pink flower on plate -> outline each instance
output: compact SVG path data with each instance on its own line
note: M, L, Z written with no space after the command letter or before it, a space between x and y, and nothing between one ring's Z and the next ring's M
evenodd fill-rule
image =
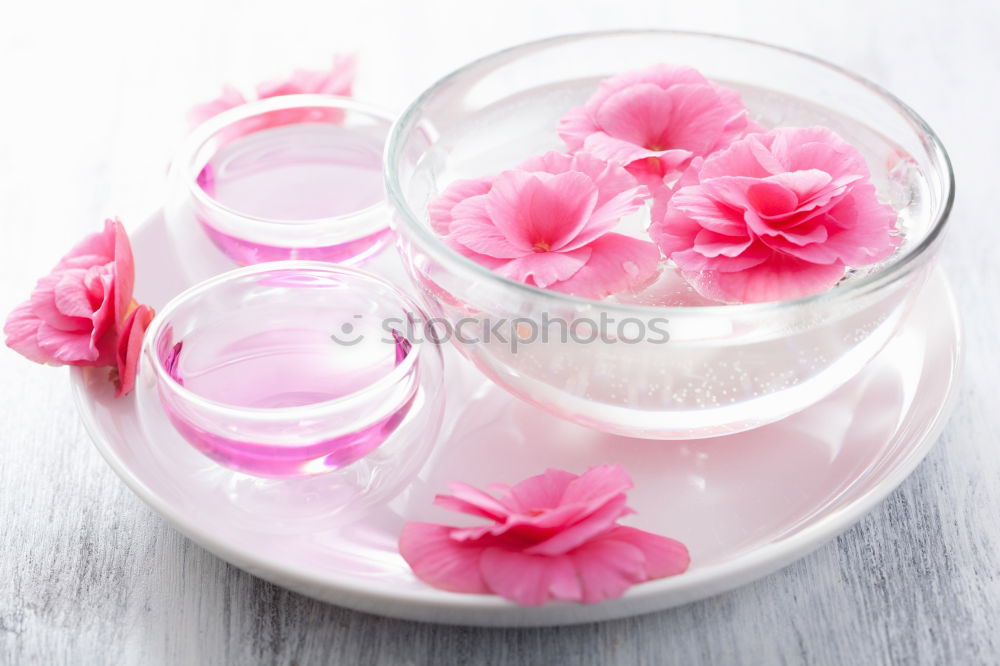
M58 365L83 365L102 366L114 364L117 326L123 321L132 300L134 268L130 245L123 227L117 220L107 220L104 231L88 236L71 250L46 276L39 280L31 297L10 313L4 328L7 346L33 361Z
M49 274L38 281L31 297L11 312L4 326L7 345L30 360L53 365L90 366L115 366L117 370L118 395L126 393L133 387L138 346L153 314L147 306L138 306L133 299L134 263L129 239L119 220L106 220L104 231L87 236L59 261Z
M894 232L898 216L891 206L879 202L862 154L830 130L822 127L805 128L782 128L746 137L692 167L671 192L658 198L654 207L650 235L698 291L709 298L731 302L758 302L803 297L829 289L843 277L846 266L865 266L888 258L902 241Z
M487 520L491 524L480 527L453 527L412 521L404 527L399 542L400 552L418 578L433 586L453 592L498 595L519 604L533 606L552 600L594 603L619 597L633 584L683 573L691 561L685 545L669 538L617 524L618 520L629 513L625 492L633 486L627 473L619 464L593 467L581 475L552 469L510 487L500 483L491 486L497 497L462 483L450 484L452 495L437 495L436 505Z
M582 106L572 109L561 118L557 130L571 151L587 151L598 157L624 166L642 182L656 190L666 182L679 175L693 158L711 154L750 132L760 131L759 127L751 121L738 93L708 80L694 68L657 64L647 68L623 73L603 80L594 95Z
M531 285L583 297L598 298L646 283L657 273L660 254L653 243L612 232L622 218L641 209L649 192L622 168L583 153L574 155L553 152L531 159L493 179L462 180L452 184L428 208L431 223L451 248L505 277Z
M351 96L356 69L356 58L352 55L338 55L334 57L332 66L325 70L295 70L289 77L266 82L257 86L255 99L264 99L278 96L296 94L325 94L343 96ZM222 112L252 101L232 85L228 85L223 88L223 94L216 99L193 107L188 113L188 120L192 126L197 125Z

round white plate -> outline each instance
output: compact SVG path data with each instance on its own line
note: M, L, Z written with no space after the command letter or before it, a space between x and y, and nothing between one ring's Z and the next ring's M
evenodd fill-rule
M197 453L166 426L149 435L139 422L134 397L115 400L105 372L73 371L72 379L81 416L99 451L131 489L182 532L207 549L248 572L307 595L350 608L413 620L476 625L550 625L596 621L655 611L710 596L751 581L794 561L846 529L900 484L933 446L953 401L960 354L958 321L951 293L943 274L935 273L897 336L864 372L822 402L781 422L737 435L686 442L661 442L604 435L557 419L515 399L482 378L452 351L447 355L448 413L445 434L414 482L384 506L333 516L318 481L259 481L223 469ZM691 551L692 565L686 574L635 586L620 599L594 605L554 604L524 609L495 597L449 593L428 587L414 577L396 550L397 533L408 519L454 524L462 518L431 506L431 499L454 479L477 485L517 481L552 467L578 472L601 463L622 463L635 480L629 503L638 511L626 523L684 541ZM179 257L158 215L133 233L139 300L158 307L186 286ZM393 262L391 251L378 261Z

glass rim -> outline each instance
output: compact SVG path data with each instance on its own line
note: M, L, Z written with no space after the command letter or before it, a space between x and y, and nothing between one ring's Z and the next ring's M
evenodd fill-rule
M305 417L317 417L342 408L396 384L418 364L423 344L411 343L411 348L402 362L371 383L337 398L292 407L248 407L235 405L204 397L179 383L170 375L157 351L157 340L171 324L172 315L195 299L225 283L257 274L290 270L304 270L335 274L339 277L374 282L389 290L399 304L425 318L422 308L410 297L389 281L371 273L355 268L321 261L299 260L285 260L257 264L225 272L191 286L173 297L158 311L146 333L142 345L142 355L150 358L157 380L170 389L171 393L194 407L217 414L264 421L282 421Z
M187 181L185 187L190 196L200 204L211 210L240 219L247 224L265 226L268 230L277 225L307 230L312 227L328 232L332 225L346 226L358 219L376 212L387 204L385 197L368 206L339 215L293 220L252 215L225 205L208 195L198 183L196 159L215 136L227 128L256 116L287 110L318 108L337 110L361 114L382 122L390 129L395 119L394 115L388 111L353 98L327 94L297 93L253 100L221 112L195 127L181 144L171 165L171 170L179 169L179 175Z
M938 136L920 115L889 91L859 74L815 56L762 41L709 32L653 29L633 29L577 32L520 43L478 58L438 79L409 104L390 129L383 159L383 171L387 199L422 248L444 264L474 278L500 284L533 299L543 298L564 306L597 307L611 311L643 316L670 314L679 316L754 315L832 302L881 289L903 278L918 266L918 262L941 237L951 214L955 195L955 178L950 158ZM401 143L417 128L416 119L428 100L452 81L498 58L522 50L529 51L541 47L582 40L643 35L686 37L735 43L769 50L785 56L804 60L848 79L878 96L906 121L922 140L944 186L942 200L933 215L933 222L923 238L881 270L845 285L800 298L756 303L723 304L704 306L665 306L619 303L573 296L529 285L500 275L450 249L410 207L402 190L398 165L402 155Z

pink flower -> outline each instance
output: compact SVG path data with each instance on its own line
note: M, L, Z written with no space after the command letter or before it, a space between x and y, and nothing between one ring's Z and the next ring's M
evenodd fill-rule
M120 397L129 393L134 389L142 340L154 316L153 309L145 305L138 305L126 318L119 331L116 349L116 367L114 373L116 388L116 397Z
M620 465L597 466L580 475L552 469L510 487L498 483L490 487L499 494L495 497L463 483L450 484L453 495L437 495L436 505L491 521L488 526L460 528L411 521L403 529L399 543L400 552L419 579L435 587L454 592L498 595L522 605L537 605L553 600L593 603L621 596L632 584L683 573L691 562L687 549L681 542L616 523L619 519L633 511L627 507L625 491L633 486L628 475Z
M7 345L32 361L56 365L91 366L116 366L119 380L118 395L126 394L134 385L135 370L139 344L153 314L151 308L137 305L133 299L134 263L128 236L118 220L106 220L104 231L88 235L60 260L48 275L39 280L31 297L11 312L4 326Z
M295 94L325 94L343 96L351 96L356 67L356 58L352 56L339 55L334 57L332 67L326 70L296 70L288 78L275 80L259 84L256 89L256 99L264 99L277 96ZM232 85L226 85L220 98L193 107L188 113L188 120L193 127L224 111L251 101Z
M231 85L225 85L221 95L213 100L193 106L187 113L188 122L193 127L227 110L244 104L250 101L237 89Z
M50 274L39 280L30 299L16 308L9 316L4 328L8 346L33 361L58 365L82 365L101 366L114 364L117 326L124 318L132 299L134 268L130 245L123 227L117 220L107 220L103 232L91 234L73 248L53 269Z
M338 55L334 57L332 66L326 70L295 70L290 77L262 83L257 86L257 94L259 99L292 94L323 94L343 96L351 96L356 69L356 58L352 55Z
M897 215L891 206L879 203L862 154L831 131L823 127L781 128L747 137L691 167L671 193L657 198L650 233L661 249L704 296L724 301L755 302L802 297L827 290L842 278L847 266L863 266L889 258L901 240L894 232Z
M660 255L654 244L611 231L623 216L636 212L643 204L648 191L623 169L586 154L568 155L553 152L531 159L491 180L479 179L454 182L428 209L432 225L453 249L503 276L535 286L589 298L598 298L645 283L657 272Z
M709 155L748 133L761 129L750 120L738 93L713 83L692 68L658 64L650 67L613 76L601 82L596 93L582 106L570 110L559 122L558 132L571 151L587 151L598 157L624 166L642 182L656 190L667 180L674 178L696 157Z

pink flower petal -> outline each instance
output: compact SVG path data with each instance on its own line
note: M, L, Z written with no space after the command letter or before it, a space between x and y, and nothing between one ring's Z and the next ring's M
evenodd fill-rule
M480 559L484 550L484 546L464 544L454 541L450 536L451 528L426 523L412 522L404 526L399 541L399 552L419 579L437 588L462 593L482 594L490 592L480 573Z
M696 155L706 155L729 144L740 136L740 132L728 129L741 118L745 119L746 113L737 94L734 103L726 104L715 86L706 86L702 84L679 84L668 89L672 100L670 122L659 139L663 148L679 148L687 150ZM746 125L745 120L740 126L740 130Z
M701 294L719 301L752 303L799 298L824 291L832 287L843 277L846 268L841 264L816 264L785 255L775 254L766 261L745 269L732 272L705 270L697 273L685 272L685 276Z
M140 305L127 317L118 334L116 361L117 376L116 397L121 397L131 392L134 388L143 338L154 316L154 311L146 305Z
M755 241L751 236L727 236L702 227L698 232L694 240L693 250L707 259L723 256L731 258L744 254Z
M596 240L617 226L624 216L636 213L644 204L649 191L643 186L637 186L623 191L595 209L583 229L578 232L574 238L563 245L561 251L573 250L584 246Z
M643 553L645 580L652 580L677 575L686 571L690 564L690 556L687 548L679 541L634 528L623 526L619 526L604 535L604 539L627 543L639 549Z
M94 339L90 333L70 332L56 329L43 322L39 327L37 333L37 346L46 355L48 363L59 365L84 365L101 366L108 365L108 359L101 351L101 347L107 347L113 344L114 340L113 331L107 331L103 337Z
M591 111L582 106L569 110L559 121L557 128L557 133L565 142L570 151L577 151L583 149L586 138L599 130L593 118Z
M520 165L519 169L531 172L542 172L557 174L573 171L586 174L598 188L598 196L595 207L599 210L614 200L619 199L627 192L633 192L635 196L645 198L649 196L649 192L642 189L634 177L622 167L585 152L571 153L550 152L529 158Z
M114 310L115 322L122 323L132 305L135 275L134 260L129 238L122 224L118 219L106 220L106 233L110 231L113 235L114 241L114 280L115 302Z
M632 512L626 505L626 497L623 492L587 503L580 507L577 516L573 516L573 522L565 522L557 532L550 537L522 550L527 554L560 555L578 547L597 536L609 530L617 520Z
M82 272L75 270L64 271L55 275L56 279L52 292L52 303L57 311L60 318L68 318L72 321L89 320L94 313L94 300L103 307L105 299L102 276L94 274L95 270L104 272L105 267L93 267ZM75 326L68 327L57 326L64 330L77 330ZM111 282L110 275L107 275L107 283ZM50 322L55 325L56 321Z
M620 597L631 586L647 579L645 571L645 557L643 551L630 543L606 535L588 542L570 554L583 585L582 603L591 604Z
M711 256L700 247L674 252L672 258L687 276L694 275L699 271L714 271L724 273L729 273L747 270L766 262L774 255L774 251L758 240L751 243L747 249L734 256L730 256L725 253L719 253Z
M117 238L116 220L106 219L103 231L89 234L74 246L55 266L54 271L72 268L89 268L110 263L115 257Z
M710 230L723 235L748 237L748 230L745 218L745 210L748 206L746 195L747 179L737 178L717 178L705 182L702 186L686 187L676 191L670 199L671 215L672 223L677 223L683 218L689 219L695 226ZM653 227L662 226L666 211L661 205L653 213ZM691 234L696 233L696 229L692 229Z
M510 171L498 176L487 198L486 207L492 221L510 241L530 251L560 250L567 242L573 239L586 224L596 204L598 192L593 180L580 172L568 172L557 174L530 173L522 171Z
M747 205L755 211L760 217L771 218L789 214L797 211L799 200L796 191L781 183L769 180L755 181L747 187L745 194Z
M753 134L740 141L736 141L727 148L706 158L698 174L699 180L704 181L721 177L732 177L765 178L778 173L782 173L787 170L768 149L764 142L768 140L767 135Z
M663 63L658 63L646 68L627 71L600 81L597 92L587 101L588 108L597 109L614 94L633 85L648 83L654 84L661 88L668 89L675 85L688 84L696 84L713 85L699 72L694 68Z
M479 563L482 579L490 592L524 606L537 606L551 600L583 601L583 586L573 561L569 556L553 557L527 554L498 547L484 549Z
M627 165L639 160L649 159L659 164L662 157L667 156L671 164L680 165L693 155L688 151L680 150L650 149L623 139L617 138L602 131L594 133L587 137L583 149L602 159L618 164Z
M483 551L480 563L482 579L491 592L525 606L536 606L551 600L572 601L589 604L620 597L631 585L645 580L645 557L643 551L628 542L615 539L602 538L593 540L568 554L557 556L533 555L497 547L488 548Z
M447 239L449 245L460 245L478 255L483 255L497 259L515 259L525 255L528 250L523 247L523 243L513 244L504 233L488 219L462 218L453 223Z
M437 505L447 509L497 521L505 520L510 513L509 508L492 496L465 483L455 482L448 485L453 495L437 495L434 502Z
M647 283L656 275L661 255L655 244L616 233L608 233L585 247L591 252L588 261L569 278L550 285L552 290L588 298L601 298L626 289L634 289Z
M555 469L548 469L541 474L533 476L523 480L509 488L509 496L514 502L513 506L523 512L539 509L555 508L560 505L567 490L575 480L581 477L567 471Z
M32 309L36 317L55 329L73 332L84 332L88 334L92 327L92 323L89 315L93 312L93 308L89 307L89 296L83 283L88 269L77 268L53 272L38 281L30 299ZM60 308L56 294L57 288L64 292L62 300L67 302L70 298L64 294L70 289L64 282L69 279L75 280L83 297L88 303L88 312L83 316L73 316L65 314Z
M52 359L37 344L38 331L43 322L34 314L31 301L27 301L19 305L9 314L4 326L5 342L7 346L28 359L37 363L48 363Z
M452 183L437 197L428 206L428 214L432 228L441 235L447 235L454 220L453 209L459 204L468 199L486 194L489 190L492 184L490 179L479 178L475 179L459 180Z
M669 91L651 83L638 83L615 93L604 102L597 111L596 118L598 126L608 135L627 143L640 146L652 151L660 151L681 146L668 145L668 135L672 127L672 118L676 96L672 90Z
M531 253L512 260L495 269L498 274L511 279L544 288L566 281L579 272L590 260L593 245L566 252L559 252L551 251Z
M633 483L627 471L620 465L600 465L589 468L581 475L571 480L565 487L560 503L602 501L608 497L624 493L633 488Z

